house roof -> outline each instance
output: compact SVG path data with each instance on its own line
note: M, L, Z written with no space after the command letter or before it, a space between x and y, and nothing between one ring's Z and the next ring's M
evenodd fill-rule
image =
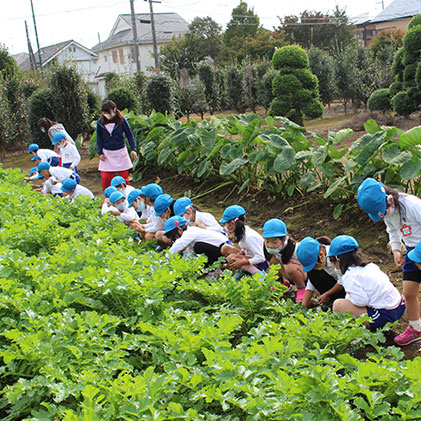
M188 32L188 23L176 13L154 13L156 36L158 42L171 41L174 35L183 34ZM131 18L131 14L121 14L118 18L108 39L96 45L91 50L98 51L109 49L120 45L133 44L133 35ZM136 24L139 44L145 44L152 43L151 19L149 13L136 14ZM131 28L114 33L117 23L120 18Z
M399 19L403 18L412 17L418 14L421 14L421 0L395 0L375 17L370 23L374 23Z
M73 40L70 40L62 42L56 44L41 48L40 51L42 64L44 65L51 61L62 51L71 44L73 44L86 51L94 56L98 56L96 53ZM39 56L37 51L35 56L38 66L39 64Z

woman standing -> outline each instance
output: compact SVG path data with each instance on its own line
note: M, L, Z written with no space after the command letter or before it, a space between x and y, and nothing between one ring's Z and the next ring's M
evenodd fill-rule
M69 135L62 124L54 121L49 120L49 119L44 117L44 118L39 119L37 123L38 126L42 132L47 134L52 143L54 134L59 133L64 133L67 141L71 144L74 145L75 143L71 136Z
M102 104L101 116L97 122L97 150L100 160L98 169L101 171L103 190L109 186L116 172L124 178L129 185L129 169L133 168L127 149L125 142L124 135L125 134L131 149L130 155L133 160L137 160L136 146L136 142L127 120L123 116L117 108L115 103L111 100L107 100Z

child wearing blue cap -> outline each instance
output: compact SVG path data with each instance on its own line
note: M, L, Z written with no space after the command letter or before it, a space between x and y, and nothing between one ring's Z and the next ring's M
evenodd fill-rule
M301 302L305 293L305 286L307 275L303 270L302 266L297 257L296 250L297 246L295 241L287 235L287 228L285 223L281 219L274 218L265 222L263 229L263 234L265 249L268 255L269 265L281 265L280 274L285 280L284 284L289 285L289 281L294 283L297 290L296 301Z
M101 210L101 214L103 215L111 211L112 209L112 205L110 201L110 195L113 193L118 191L115 187L109 186L104 190L104 194L105 198L102 205Z
M247 225L246 220L245 212L244 208L238 205L233 205L228 207L224 210L222 218L219 222L224 224L224 229L228 236L232 237L233 242L237 243L240 249L227 243L222 246L221 252L225 257L231 268L235 269L239 271L237 276L241 276L245 272L252 274L266 271L268 265L263 250L263 239L261 235Z
M188 226L186 219L180 216L173 216L166 221L164 235L169 239L171 246L168 252L171 256L181 252L185 256L190 256L193 254L205 254L208 260L204 267L214 264L220 257L223 257L221 250L227 243L228 239L223 233L201 228L196 226Z
M116 176L112 178L111 182L111 186L116 187L118 191L121 191L125 196L127 198L130 192L134 190L134 186L128 185L125 178L121 176Z
M61 190L63 193L63 197L69 198L70 203L73 203L76 197L88 197L93 200L95 198L92 192L87 188L76 183L74 179L69 178L64 181L61 186Z
M34 156L38 156L41 160L42 162L46 162L50 163L51 166L58 166L60 163L60 159L57 153L49 149L40 149L38 145L39 144L31 144L28 148L28 152L32 154Z
M302 304L307 307L316 290L319 294L318 300L321 305L324 311L332 307L334 301L338 298L345 298L345 292L338 274L327 257L330 247L330 239L327 237L319 237L315 239L311 237L305 237L298 245L296 252L298 259L302 265L303 271L306 272L308 277Z
M174 212L175 216L180 216L187 220L187 226L197 226L205 229L209 229L213 230L217 232L224 232L221 226L213 215L207 212L205 212L197 206L193 204L190 198L186 197L183 197L176 200L174 204Z
M155 200L154 207L156 217L157 217L155 221L157 225L160 224L160 228L156 231L155 236L158 244L158 248L155 248L159 251L171 245L171 241L165 236L165 223L170 217L174 216L174 211L173 209L175 201L169 194L162 194Z
M73 178L79 185L80 181L80 176L69 169L61 167L56 167L52 166L46 162L41 162L38 166L38 171L40 175L40 178L44 178L47 180L51 178L52 183L59 182L61 183L68 178Z
M383 184L372 178L368 178L358 187L357 200L359 205L369 216L374 221L384 220L393 253L395 264L403 269L403 294L405 298L407 315L409 320L409 326L403 333L394 338L395 343L402 346L421 339L421 328L420 307L418 297L421 279L421 270L409 259L409 252L414 249L421 240L421 201L418 197L400 192ZM405 245L407 252L403 259L401 252L401 246L402 240Z
M29 173L29 177L24 177L24 179L26 182L38 180L39 179L39 175L37 166L31 168Z
M128 203L126 198L123 193L119 191L116 191L111 193L109 197L110 205L108 212L114 215L121 222L126 225L127 225L125 218L123 216L128 207Z
M342 274L342 284L346 293L346 299L336 299L333 304L333 311L340 313L349 312L358 318L367 313L372 321L366 324L372 331L382 327L388 322L392 323L400 319L405 310L405 303L399 292L393 285L386 274L380 270L378 266L365 260L360 253L358 243L353 237L346 235L340 235L333 239L329 250L328 255L332 263Z
M52 145L58 148L59 152L59 156L61 160L62 166L71 170L78 174L77 167L81 160L81 157L78 150L75 145L68 141L64 132L58 132L53 135L52 141Z

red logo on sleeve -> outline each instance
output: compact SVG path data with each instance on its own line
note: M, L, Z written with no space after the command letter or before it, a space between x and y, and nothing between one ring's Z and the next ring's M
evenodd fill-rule
M408 236L412 234L412 230L411 226L407 226L409 225L404 224L401 229L401 231L403 235L404 236Z

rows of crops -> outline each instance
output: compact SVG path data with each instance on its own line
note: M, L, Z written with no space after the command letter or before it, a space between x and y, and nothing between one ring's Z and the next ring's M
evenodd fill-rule
M289 300L282 301L283 287L275 282L273 273L263 279L246 277L236 282L228 270L218 279L208 280L203 277L203 260L169 259L133 242L129 231L120 223L100 216L95 203L81 200L73 205L51 197L42 197L24 184L19 170L0 169L0 374L1 384L0 417L5 420L29 419L98 420L182 420L343 419L415 419L421 417L421 358L404 362L400 349L378 345L384 339L382 333L373 334L354 321L343 315L306 310ZM373 347L366 360L356 359L354 351L369 344Z
M137 140L141 157L136 168L141 172L147 165L170 169L204 179L216 179L237 184L240 192L247 188L264 189L283 195L292 195L296 192L303 193L319 189L333 199L352 197L363 179L369 176L378 178L385 183L416 194L421 194L421 183L417 176L421 170L421 126L405 132L395 127L379 127L373 119L365 124L366 134L348 146L343 143L353 132L349 128L329 133L327 138L312 132L308 132L285 118L268 117L264 120L255 114L233 115L233 120L226 117L211 117L209 121L182 123L169 116L158 113L137 116L131 113L127 117ZM336 216L340 215L343 205L339 204L335 211ZM95 137L91 140L94 147Z

